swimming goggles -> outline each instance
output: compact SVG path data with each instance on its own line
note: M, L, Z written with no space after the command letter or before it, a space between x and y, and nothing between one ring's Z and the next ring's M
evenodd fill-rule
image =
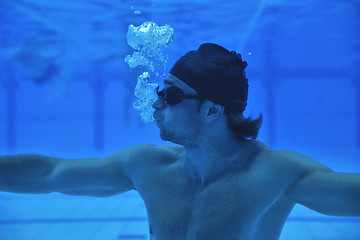
M157 93L158 97L162 99L166 104L173 106L178 104L184 100L185 99L203 99L198 95L193 95L185 94L180 88L176 87L170 87L166 88L162 89L164 90L158 91L159 88L157 88Z

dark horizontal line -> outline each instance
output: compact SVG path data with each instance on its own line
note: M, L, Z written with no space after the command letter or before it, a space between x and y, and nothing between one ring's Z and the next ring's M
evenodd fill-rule
M68 223L101 222L146 222L149 220L145 217L124 217L122 218L59 218L51 219L53 218L30 219L6 219L0 220L0 225L21 224L46 224L50 223L51 224ZM328 217L330 218L324 217L291 217L287 219L287 222L353 222L360 223L360 217Z
M290 217L286 220L289 222L360 222L360 218L358 217Z
M145 217L126 217L122 218L60 218L52 219L54 218L28 219L8 219L0 220L0 225L19 224L44 224L49 223L53 224L64 223L71 223L98 222L146 222L148 219Z

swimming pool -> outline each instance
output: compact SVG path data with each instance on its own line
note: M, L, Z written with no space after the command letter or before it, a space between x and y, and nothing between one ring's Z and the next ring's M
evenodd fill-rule
M306 154L338 171L359 172L360 126L359 98L360 94L359 73L359 4L355 1L306 1L296 2L272 0L243 1L227 0L162 1L158 0L126 1L85 1L5 0L0 3L0 155L23 153L36 153L66 158L102 157L129 146L142 143L165 144L159 137L158 129L153 125L144 124L132 106L135 99L133 93L140 70L130 70L123 58L134 51L125 42L129 24L139 25L146 21L153 21L160 25L168 24L174 28L174 42L162 51L169 56L168 69L179 56L205 42L214 42L240 52L248 63L247 74L250 86L248 107L245 114L256 116L262 112L264 116L264 125L258 138L276 149L289 149ZM64 196L60 194L40 195L29 195L0 193L0 239L22 240L87 239L147 239L148 235L146 211L142 201L135 191L122 195L106 198ZM285 226L281 239L343 239L356 240L360 235L359 218L339 218L322 216L299 206L294 211ZM154 75L153 80L161 84L161 78Z

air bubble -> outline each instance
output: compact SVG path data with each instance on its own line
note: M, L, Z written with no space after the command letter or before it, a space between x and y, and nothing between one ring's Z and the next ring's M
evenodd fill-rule
M144 66L150 71L154 73L156 77L161 76L155 68L155 61L163 65L165 70L168 57L163 55L161 51L163 47L166 47L173 42L174 34L174 30L169 25L159 26L155 22L148 21L137 27L133 25L129 25L127 36L127 43L134 49L134 53L125 57L125 61L131 69L140 66ZM156 89L157 89L159 85L155 83L151 83L149 71L144 73L138 77L134 94L138 99L134 102L133 107L140 112L141 119L146 123L153 123L155 120L153 116L155 110L152 106L157 99Z

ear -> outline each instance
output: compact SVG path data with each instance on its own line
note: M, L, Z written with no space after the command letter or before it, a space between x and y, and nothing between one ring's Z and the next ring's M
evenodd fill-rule
M219 105L215 104L210 104L212 105L208 106L206 116L207 121L212 121L218 119L223 116L224 110L224 106Z

